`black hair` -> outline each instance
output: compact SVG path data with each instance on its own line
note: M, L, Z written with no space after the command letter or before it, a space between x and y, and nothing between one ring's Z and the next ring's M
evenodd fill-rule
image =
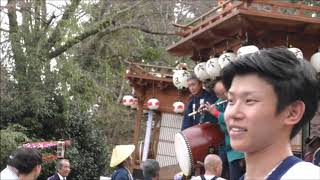
M13 152L9 159L8 165L12 166L16 168L20 174L29 174L37 165L41 165L42 161L42 156L40 152L38 150L34 149L22 147Z
M187 81L194 80L200 82L198 83L202 83L198 77L194 74L191 74L187 79Z
M147 159L147 160L143 162L142 167L144 177L155 177L159 176L160 167L158 162L156 160L152 159Z
M293 53L285 48L270 48L268 49L264 49L254 53L239 57L236 61L232 62L223 69L222 72L223 83L228 91L230 87L233 79L237 75L256 74L271 84L273 88L278 100L276 109L278 114L281 112L290 104L298 100L304 102L305 106L305 111L301 120L294 126L289 138L293 138L301 129L301 128L313 118L317 110L319 98L319 79L317 78L317 74L315 70L308 61L302 59L298 59Z

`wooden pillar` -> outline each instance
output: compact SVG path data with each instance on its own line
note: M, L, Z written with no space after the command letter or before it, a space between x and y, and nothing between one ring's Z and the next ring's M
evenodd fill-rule
M136 113L134 129L133 142L133 143L135 146L135 152L133 156L134 162L135 166L136 165L140 164L139 159L139 143L141 132L141 120L143 112L143 107L144 99L144 91L140 91L142 90L140 89L135 88L136 90L138 100L138 104Z

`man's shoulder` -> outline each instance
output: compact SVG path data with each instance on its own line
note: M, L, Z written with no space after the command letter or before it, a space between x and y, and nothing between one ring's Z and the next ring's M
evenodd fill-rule
M281 179L283 180L292 179L310 179L308 180L320 179L320 167L317 166L309 162L299 162L292 167L283 175Z
M53 174L52 176L48 177L48 179L46 180L60 180L60 179L57 173Z
M194 176L190 179L193 180L202 180L200 176ZM209 180L213 178L214 177L216 176L209 176L205 175L206 180ZM226 180L226 179L219 177L215 180Z
M206 98L210 98L212 102L213 101L214 102L218 99L216 95L208 92L209 91L204 90L203 92L203 96Z
M120 178L128 179L128 173L126 169L124 168L120 168L116 169L117 170L113 173L112 177L119 179Z
M3 179L18 180L18 176L12 171L7 167L6 168L2 170L0 174L0 178L1 180Z

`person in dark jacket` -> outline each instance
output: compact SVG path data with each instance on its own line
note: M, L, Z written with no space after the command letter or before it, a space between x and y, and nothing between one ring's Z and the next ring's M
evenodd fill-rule
M49 180L66 180L68 175L69 175L70 171L70 164L69 160L65 159L61 159L61 161L60 159L56 165L56 169L58 171L47 179Z
M206 112L200 113L190 116L188 116L188 114L198 110L201 105L206 103L209 102L210 104L214 103L217 99L217 97L203 89L203 86L201 81L194 75L190 76L187 81L188 85L188 88L191 94L190 98L185 111L184 114L182 126L181 130L183 130L198 124L206 122L211 122L216 123L218 122L216 118L215 118L210 114Z
M117 145L113 150L110 165L110 167L116 167L116 169L113 173L111 179L114 180L133 180L132 174L131 174L130 170L129 170L132 163L131 161L132 161L131 155L134 151L135 147L134 145Z

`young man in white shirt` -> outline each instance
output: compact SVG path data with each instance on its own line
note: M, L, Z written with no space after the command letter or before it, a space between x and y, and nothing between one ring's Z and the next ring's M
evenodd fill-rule
M233 62L223 69L223 81L225 86L228 91L228 98L229 102L225 111L225 117L231 140L231 145L233 149L244 152L246 161L246 174L240 179L266 179L270 180L299 179L320 179L320 168L311 163L303 162L301 159L294 157L291 149L290 141L301 129L306 124L312 119L317 109L319 98L319 81L315 69L305 60L296 58L296 56L285 48L274 48L272 49L267 49L243 56Z

